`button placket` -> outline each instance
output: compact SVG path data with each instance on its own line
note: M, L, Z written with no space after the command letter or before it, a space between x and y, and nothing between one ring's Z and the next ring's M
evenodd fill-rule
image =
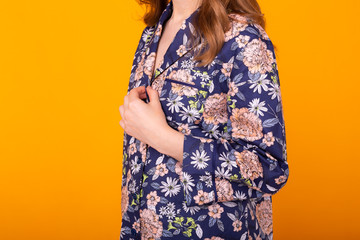
M141 156L138 157L136 161L136 164L140 166L139 168L140 168L137 174L134 175L134 180L136 184L137 187L138 185L138 189L136 192L132 193L131 193L129 201L130 205L135 207L139 205L141 205L141 200L143 196L143 183L146 178L146 175L144 178L145 172L145 164L147 160L148 149L148 145L146 143L145 145L145 159L143 162L143 157ZM139 141L140 142L141 141L137 140L135 141ZM141 177L140 175L141 173Z
M146 162L148 158L147 159L148 153L148 144L146 144L145 160L143 163L142 158L139 158L137 163L142 165L140 172L141 175L139 183L139 190L138 194L133 194L133 201L135 206L138 205L142 206L141 205L141 201L143 196L143 184L145 179L144 174L145 176L145 168Z

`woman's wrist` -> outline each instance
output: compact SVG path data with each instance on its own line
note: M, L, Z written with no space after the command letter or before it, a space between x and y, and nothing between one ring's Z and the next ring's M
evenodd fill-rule
M170 156L178 161L182 163L183 157L183 150L184 134L180 132L175 130L169 126L168 125L165 127L157 132L159 136L155 138L152 138L153 143L152 141L149 145L154 148L161 153Z

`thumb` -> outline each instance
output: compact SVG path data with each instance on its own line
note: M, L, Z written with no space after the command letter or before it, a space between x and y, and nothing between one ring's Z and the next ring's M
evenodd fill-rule
M154 89L150 86L148 86L147 89L146 89L149 96L150 103L155 104L160 104L158 91Z

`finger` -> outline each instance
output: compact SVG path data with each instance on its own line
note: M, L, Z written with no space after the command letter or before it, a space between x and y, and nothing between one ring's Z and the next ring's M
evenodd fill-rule
M146 86L142 86L145 88L143 88L144 90L140 93L139 97L142 99L148 98L147 97L147 92L146 94L147 90Z
M119 122L122 128L125 130L125 124L123 120L119 120L121 121Z
M129 108L128 103L129 102L128 99L130 93L124 96L124 102L123 107L124 105L124 111L125 111Z
M146 92L142 93L139 95L140 100L141 99L143 99L147 98Z
M149 87L148 85L147 90L149 97L149 102L152 104L160 105L159 96L159 95L158 91L154 89L150 86Z
M145 86L139 86L139 87L132 89L129 94L129 101L135 101L139 99L140 98L140 94L145 93Z
M125 119L124 111L124 107L122 104L119 108L120 114L123 120L124 119Z

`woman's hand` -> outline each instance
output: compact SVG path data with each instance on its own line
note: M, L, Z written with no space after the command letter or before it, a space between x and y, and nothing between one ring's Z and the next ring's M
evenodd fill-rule
M124 96L124 104L120 106L119 110L123 120L120 120L120 124L126 133L134 137L147 144L150 144L153 138L157 137L159 131L161 132L168 127L165 116L160 103L157 91L150 87L147 88L148 94L150 99L150 103L145 103L142 99L146 99L145 86L141 86L131 90L128 95Z
M146 99L145 86L141 86L131 90L124 98L124 104L119 107L122 118L119 123L126 133L132 136L156 149L160 152L169 155L182 162L183 138L183 134L171 128L168 124L159 99L158 91L148 86L146 90L149 96L149 102L145 103L142 99Z

